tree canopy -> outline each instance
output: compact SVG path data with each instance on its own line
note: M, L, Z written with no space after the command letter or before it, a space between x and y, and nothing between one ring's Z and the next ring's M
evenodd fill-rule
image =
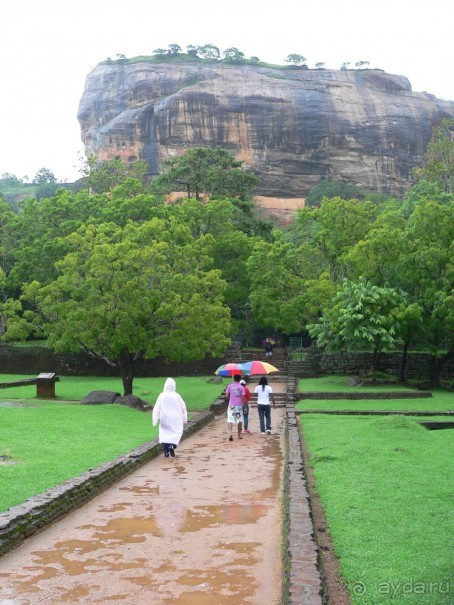
M36 306L34 321L48 336L49 344L58 351L82 351L102 359L119 370L123 381L125 395L131 393L135 362L142 357L151 358L161 355L170 360L187 361L200 358L207 354L221 354L229 342L230 314L223 301L225 285L218 270L210 269L211 260L207 255L208 235L193 241L187 228L180 224L154 219L140 225L128 224L123 228L110 224L85 226L67 237L71 251L56 264L57 276L49 284L42 286L35 280L25 288L25 298Z
M198 200L204 195L210 198L231 197L242 199L248 199L258 182L256 176L242 169L242 162L237 160L228 152L220 147L212 149L200 147L189 150L178 158L171 158L165 161L163 173L152 181L152 190L159 193L169 193L173 191L185 191L188 198L193 197Z
M441 190L449 194L453 194L454 180L454 120L449 118L444 118L439 125L434 128L432 137L420 168L415 169L415 173L418 179L425 179L438 184Z
M421 179L408 191L403 201L384 198L362 201L355 197L323 195L320 204L298 210L295 223L283 229L257 217L251 195L257 179L224 149L197 148L167 162L163 174L148 185L143 164L123 164L120 160L91 164L79 191L61 187L47 198L29 197L14 207L0 196L0 338L9 340L43 336L58 350L83 350L117 367L124 380L125 392L131 391L134 363L141 357L163 356L169 359L189 360L219 353L235 333L249 340L257 329L278 331L286 335L309 331L322 347L369 348L376 352L395 346L423 348L431 353L434 385L444 364L454 353L454 197L438 181ZM167 204L164 193L185 190L182 198Z

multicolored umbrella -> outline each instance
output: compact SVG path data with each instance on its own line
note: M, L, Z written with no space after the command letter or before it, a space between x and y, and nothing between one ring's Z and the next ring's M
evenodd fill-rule
M254 361L245 362L241 364L243 368L243 373L251 375L269 374L270 373L280 371L276 367L268 363L257 360L252 360Z
M225 376L242 375L247 372L244 371L243 364L237 363L231 362L233 363L229 363L221 365L215 372L216 375Z

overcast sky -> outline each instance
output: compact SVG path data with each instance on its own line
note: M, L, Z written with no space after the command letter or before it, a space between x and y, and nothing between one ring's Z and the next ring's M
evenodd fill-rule
M255 55L264 61L285 65L287 54L296 53L306 56L309 67L324 61L326 68L338 69L343 62L370 61L370 66L409 77L414 91L426 91L446 100L454 100L452 28L454 1L447 0L281 0L271 3L260 0L162 0L0 0L0 59L1 63L0 128L1 137L0 174L7 172L32 179L41 167L49 168L59 180L73 181L80 176L80 157L83 153L77 114L86 76L101 61L122 53L129 57L152 54L154 49L177 43L185 50L187 44L200 45L211 43L223 50L235 46L248 57Z

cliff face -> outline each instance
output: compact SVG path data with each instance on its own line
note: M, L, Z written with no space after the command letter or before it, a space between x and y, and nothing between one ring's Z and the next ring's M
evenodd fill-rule
M444 117L454 117L454 105L426 93L414 93L407 78L375 70L330 70L276 69L254 66L234 66L219 64L138 62L131 64L100 64L88 75L79 108L78 117L87 154L94 154L101 160L119 157L127 161L144 160L149 164L151 174L158 174L162 160L198 146L223 146L260 178L257 194L278 197L303 197L323 178L347 181L369 190L400 196L408 187L411 168L419 164L431 137L432 127Z

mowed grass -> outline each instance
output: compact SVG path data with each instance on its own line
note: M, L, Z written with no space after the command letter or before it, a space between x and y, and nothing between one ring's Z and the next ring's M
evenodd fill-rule
M59 376L59 381L55 385L56 399L64 401L81 401L90 391L99 390L108 390L123 394L123 386L120 378L112 377L89 377ZM219 384L207 382L207 377L175 377L177 390L182 396L189 410L193 411L205 409L215 399L219 396L230 380L229 377L223 380L224 384ZM148 403L153 404L162 390L166 378L135 378L133 382L133 394L139 397ZM12 387L0 389L0 401L36 401L36 385L28 385L28 386ZM36 377L7 374L0 374L0 382L5 383Z
M109 389L121 391L120 380L95 378L62 378L57 385L57 395L66 401L45 402L36 399L36 386L10 388L0 390L0 455L7 458L0 462L0 511L4 511L13 506L66 480L123 454L157 437L158 429L152 426L151 415L119 405L83 406L76 402L91 390ZM206 409L221 393L224 385L207 383L205 378L182 378L176 378L177 389L184 399L190 412ZM143 399L154 403L163 386L165 378L137 379L134 393L140 395L144 391ZM23 406L1 406L2 402L23 402ZM17 398L18 392L24 389L21 398ZM5 375L1 375L0 381L5 382ZM20 380L16 375L12 380Z
M429 431L417 424L424 418L398 416L374 417L358 416L352 417L309 414L300 417L306 443L310 452L310 464L314 469L318 493L325 509L328 526L340 564L342 576L350 592L352 605L447 605L454 602L452 537L454 532L453 493L454 461L454 429Z
M309 399L299 401L295 406L297 410L330 410L353 411L365 411L369 410L380 411L386 411L417 412L422 411L437 412L454 411L454 393L439 389L433 389L431 398L385 399L360 399L356 400L342 399L323 400ZM329 393L340 392L374 393L397 392L412 392L412 390L404 387L390 385L364 386L348 386L348 378L344 376L326 376L321 378L305 379L300 379L298 385L298 392L325 392Z
M300 379L298 383L298 391L319 392L363 392L367 393L372 392L411 391L412 389L397 384L355 385L349 384L349 377L344 375L327 375L322 377Z

